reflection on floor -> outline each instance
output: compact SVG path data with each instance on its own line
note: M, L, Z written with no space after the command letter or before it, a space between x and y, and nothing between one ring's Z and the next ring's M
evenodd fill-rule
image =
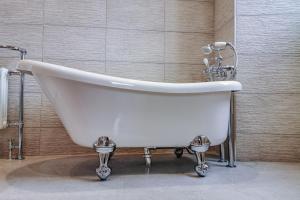
M199 200L204 199L253 199L257 200L262 199L290 199L300 199L300 163L275 163L253 162L239 162L237 168L227 168L223 164L215 162L209 162L209 170L206 178L201 178L197 177L193 170L195 162L191 157L185 156L180 159L176 159L175 156L161 156L157 155L153 157L150 172L145 168L144 161L141 156L114 156L110 163L113 172L108 181L104 182L99 182L95 174L95 169L98 164L98 159L96 155L86 155L84 156L59 156L37 157L27 157L26 160L18 161L0 160L0 199L6 200L15 199L54 199L83 199L83 197L112 200L117 199L127 200L142 199L195 199Z

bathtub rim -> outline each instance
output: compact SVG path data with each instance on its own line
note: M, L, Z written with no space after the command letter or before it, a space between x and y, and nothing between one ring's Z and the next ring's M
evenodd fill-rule
M31 60L21 60L18 66L18 70L32 72L34 76L38 76L39 74L71 80L90 84L103 86L137 91L141 91L163 93L201 93L216 92L237 91L241 90L242 86L240 82L236 81L223 81L207 82L185 83L175 83L155 82L139 80L124 78L101 74L91 72L87 72L82 70L76 69L54 64L43 62Z

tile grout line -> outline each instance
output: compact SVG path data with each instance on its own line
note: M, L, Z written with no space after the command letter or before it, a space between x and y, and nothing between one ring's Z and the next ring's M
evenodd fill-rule
M82 28L100 29L117 30L131 31L150 32L156 32L165 33L163 32L177 33L196 34L212 35L215 32L211 31L201 31L197 32L189 31L178 31L164 30L146 29L128 28L109 27L108 25L107 27L101 26L95 26L69 25L62 25L56 24L46 23L43 25L48 26L60 27L75 28L77 27ZM16 25L35 26L42 25L44 24L39 24L21 23L23 24L17 23L2 23L5 25Z

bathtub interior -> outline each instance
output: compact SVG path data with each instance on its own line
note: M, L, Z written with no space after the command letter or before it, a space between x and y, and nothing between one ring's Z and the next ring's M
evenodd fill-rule
M40 74L36 74L35 77L45 93L55 107L57 113L74 142L79 145L91 148L99 136L107 136L117 143L117 147L168 147L185 146L189 144L196 135L206 135L211 142L211 145L217 145L223 143L227 136L227 132L229 116L230 95L230 91L222 92L179 94L150 92L129 90L96 85L57 77Z

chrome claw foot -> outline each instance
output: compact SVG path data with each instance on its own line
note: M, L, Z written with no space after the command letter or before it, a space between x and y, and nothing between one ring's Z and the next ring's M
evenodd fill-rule
M195 170L198 175L198 176L202 177L206 176L207 170L208 170L208 166L206 163L205 157L205 153L208 149L210 145L210 143L207 137L205 136L197 136L191 143L189 147L194 153L196 157L197 161L197 165L195 166Z
M94 146L99 155L99 166L100 167L96 168L96 173L100 180L106 180L111 173L111 169L108 166L108 162L114 151L115 151L116 147L115 143L113 141L109 140L109 138L105 136L103 136L98 139L97 143L94 144Z
M100 180L106 180L111 173L111 169L107 166L98 166L100 167L96 169L96 173Z
M208 169L208 165L206 164L200 164L202 165L197 165L195 166L195 170L198 175L198 176L203 177L205 177Z
M183 154L183 148L175 148L174 152L177 158L181 158Z
M151 165L151 155L150 148L144 148L144 156L146 164L146 167L150 167Z

